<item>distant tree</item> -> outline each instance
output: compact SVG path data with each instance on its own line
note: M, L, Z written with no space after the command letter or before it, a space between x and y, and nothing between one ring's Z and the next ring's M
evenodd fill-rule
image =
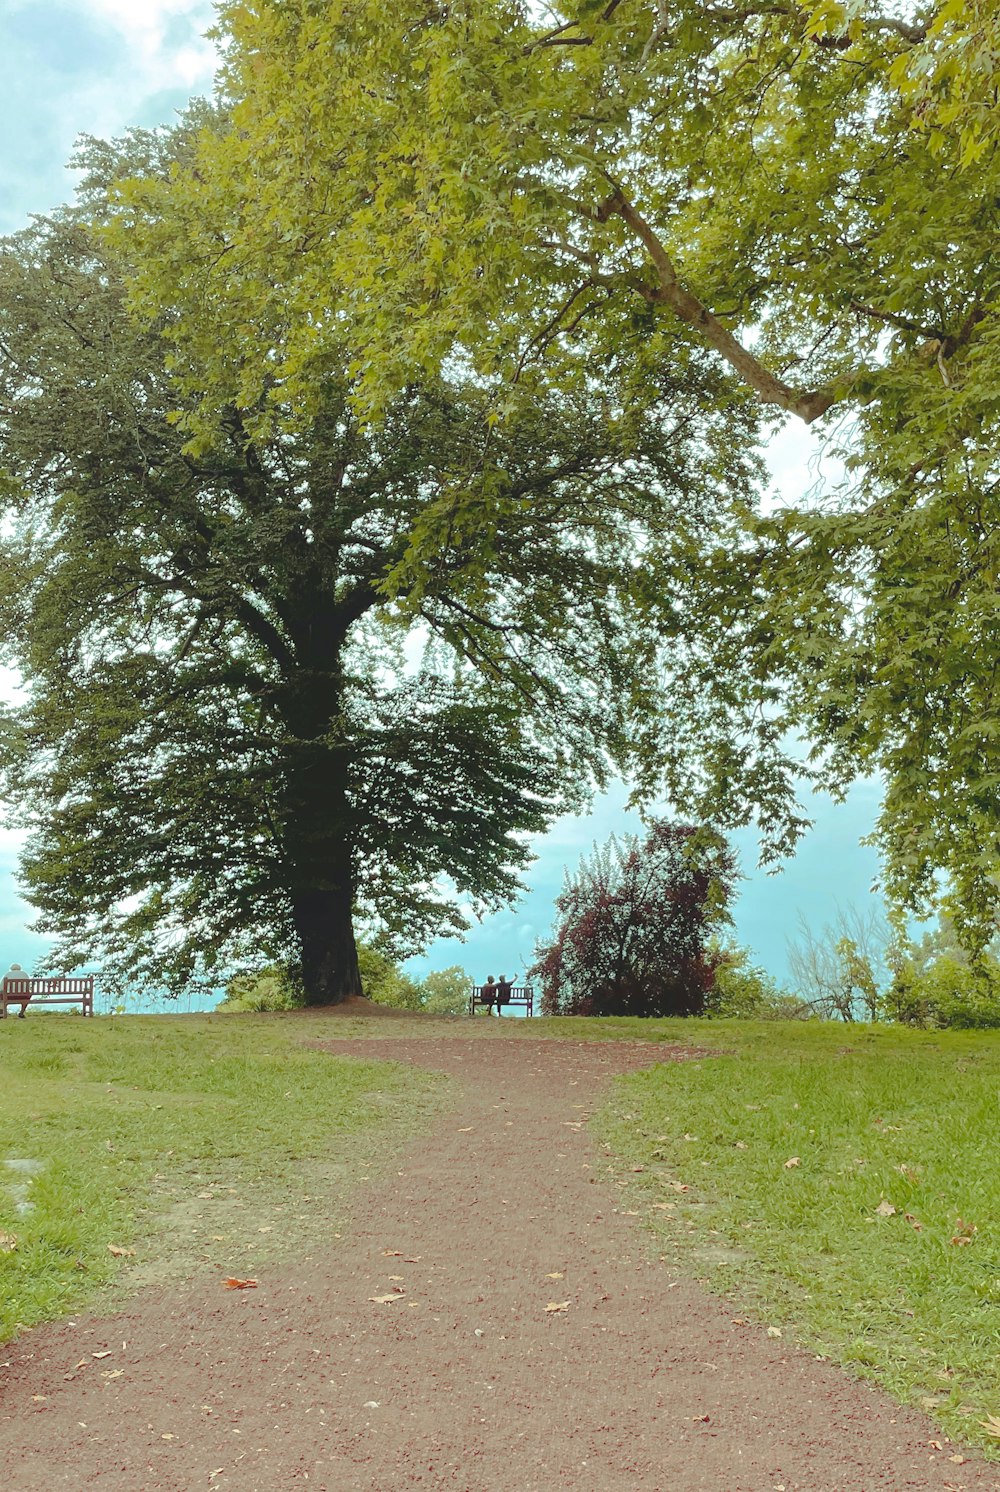
M889 964L893 946L892 929L880 906L873 905L862 911L856 907L839 908L835 920L816 932L804 916L800 916L798 935L788 943L788 961L795 993L818 1014L850 1022L859 1019L878 1021L882 1012L882 998L889 979Z
M429 972L419 984L421 1007L427 1014L442 1015L463 1015L467 1010L472 978L465 969L457 964L446 968Z
M352 402L347 344L307 407L281 405L280 381L268 374L267 412L230 401L208 433L189 428L197 400L179 387L163 332L175 309L167 297L155 325L135 324L126 307L129 243L112 250L92 224L107 213L107 176L134 169L166 182L186 147L186 126L112 146L90 143L83 201L0 246L0 657L25 672L27 699L0 720L0 789L31 830L22 870L27 893L64 966L98 956L111 981L177 990L200 980L212 988L255 957L301 966L306 1003L334 1003L362 991L354 924L395 958L467 925L460 904L477 913L503 905L518 891L528 838L629 759L640 720L655 714L662 681L659 656L674 611L671 580L702 533L717 532L753 475L741 452L742 411L713 412L696 366L662 371L655 409L597 389L539 400L498 427L476 382L430 377L399 393L378 429L362 426ZM270 346L249 323L238 335L248 374L276 367ZM436 555L430 570L406 568L411 546L429 541Z
M614 837L583 864L555 902L559 916L551 941L539 945L530 975L540 979L543 1014L662 1016L701 1015L719 954L708 949L710 933L729 920L728 907L736 872L732 855L722 837L691 827L654 820L643 840L636 836Z

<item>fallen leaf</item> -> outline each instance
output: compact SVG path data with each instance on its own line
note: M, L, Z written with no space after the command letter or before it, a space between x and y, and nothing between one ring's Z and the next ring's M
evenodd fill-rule
M564 1278L564 1272L554 1272L546 1275L545 1278L550 1279L556 1280Z
M91 1353L92 1358L99 1360L104 1359L112 1355L111 1350L106 1350Z
M120 1246L108 1244L108 1251L115 1257L135 1257L135 1250L130 1249Z
M896 1215L897 1209L887 1200L883 1199L875 1209L876 1214L883 1217L890 1217Z
M798 1168L801 1164L801 1160L798 1156L790 1158L784 1162L783 1168L788 1169Z
M748 1149L748 1145L745 1142L737 1140L739 1141L734 1142L734 1148L740 1150L744 1150Z
M173 1434L168 1432L161 1434L161 1439L168 1440L172 1440L177 1437Z
M10 1233L4 1232L0 1232L0 1252L13 1252L17 1250L18 1246L18 1240L16 1236Z
M209 1200L214 1198L214 1194L210 1191L204 1191L197 1194L197 1199Z
M935 1440L929 1440L927 1444L929 1448L940 1450L944 1449L942 1442Z
M913 1227L915 1231L922 1231L923 1226L921 1222L917 1220L913 1214L909 1213L904 1213L904 1220L909 1223Z
M420 1262L423 1256L412 1256L404 1258L404 1262L409 1263L413 1263Z
M107 1380L113 1380L125 1375L124 1374L125 1370L123 1369L106 1370L100 1375Z
M405 1293L404 1291L398 1291L388 1294L370 1297L368 1298L371 1302L381 1304L392 1303L401 1299Z
M402 1251L386 1249L382 1249L382 1257L402 1257Z
M545 1308L545 1313L555 1313L565 1311L568 1307L571 1301L567 1300L562 1302L549 1302Z
M668 1182L669 1187L676 1192L681 1193L687 1192L689 1189L688 1185L675 1180L672 1180Z
M37 1394L32 1396L32 1402L45 1402L47 1399L47 1395L41 1394Z
M985 1429L989 1435L1000 1439L1000 1416L996 1415L989 1415L986 1420L980 1422L981 1427Z
M475 1126L469 1126L467 1127L462 1127L457 1130L458 1133L468 1133L473 1132Z
M388 1278L390 1282L403 1282L404 1277L395 1275L390 1275Z
M782 1329L774 1326L769 1326L767 1329L767 1335L772 1338L781 1338L783 1334Z
M955 1464L965 1464L966 1458L960 1454L956 1454L949 1457L949 1461Z
M950 1241L952 1245L961 1246L969 1246L978 1231L976 1224L966 1223L959 1216L956 1220L956 1232Z
M254 1278L243 1279L234 1277L228 1277L223 1282L225 1287L231 1289L238 1289L242 1290L247 1289L257 1288L259 1282Z

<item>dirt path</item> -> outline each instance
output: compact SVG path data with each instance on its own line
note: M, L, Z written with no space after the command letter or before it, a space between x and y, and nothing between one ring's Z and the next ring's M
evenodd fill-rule
M358 1197L350 1236L324 1259L287 1266L247 1292L223 1290L218 1274L193 1280L184 1292L145 1293L113 1320L88 1318L32 1331L8 1348L0 1393L0 1485L12 1492L94 1488L117 1492L216 1488L239 1492L390 1492L406 1488L468 1492L805 1492L1000 1492L1000 1471L946 1443L926 1418L774 1339L657 1262L638 1218L617 1211L583 1123L610 1075L685 1054L660 1047L533 1040L424 1040L389 1037L323 1043L332 1052L413 1062L454 1073L462 1096L433 1133L403 1152L395 1174Z

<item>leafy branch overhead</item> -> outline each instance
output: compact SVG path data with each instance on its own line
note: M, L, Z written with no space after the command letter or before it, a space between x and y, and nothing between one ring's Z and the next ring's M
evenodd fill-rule
M802 498L768 517L751 514L693 574L684 607L690 646L707 660L697 677L722 712L734 678L756 678L771 728L807 739L818 779L838 793L859 773L880 774L888 790L877 833L890 893L913 907L932 899L942 872L956 884L969 939L983 941L995 921L998 807L996 633L1000 332L996 246L1000 153L993 93L1000 21L992 4L943 1L913 10L877 0L727 4L625 0L549 7L485 0L438 7L405 0L394 6L222 5L229 122L203 128L175 175L146 170L117 189L118 232L142 254L132 302L154 317L169 303L173 368L195 405L185 418L196 441L234 401L260 421L312 418L331 366L348 369L353 405L378 420L409 384L458 366L474 374L498 430L545 394L601 390L609 421L698 369L724 419L750 399L766 422L792 415L822 430L845 469L840 491L822 505ZM725 752L696 751L717 805L738 781L773 816L778 780L763 781L739 733ZM440 530L416 528L403 567L410 579L434 566ZM677 792L671 769L658 760L650 727L643 790ZM472 514L484 491L452 487L449 501Z

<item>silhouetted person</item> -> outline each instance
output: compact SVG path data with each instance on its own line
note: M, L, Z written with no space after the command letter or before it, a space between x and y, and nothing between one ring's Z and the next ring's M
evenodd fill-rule
M496 986L496 996L497 1014L502 1015L502 1006L510 1001L513 989L513 983L507 980L506 976L502 974Z
M481 1004L485 1005L488 1013L492 1014L494 1005L497 1000L497 993L498 987L493 975L487 977L486 983L480 988L479 995L479 999Z

